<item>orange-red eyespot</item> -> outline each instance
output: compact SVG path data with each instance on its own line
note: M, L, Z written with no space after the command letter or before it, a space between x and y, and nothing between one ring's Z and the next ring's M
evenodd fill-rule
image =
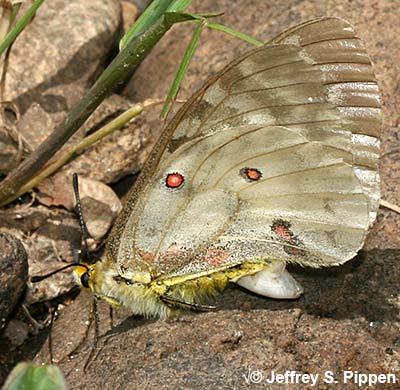
M262 177L262 172L259 170L255 168L251 168L245 167L240 170L240 175L245 179L250 182L257 181Z
M176 173L171 173L167 175L166 180L166 186L169 188L178 188L182 186L184 182L184 176L179 173L178 173L174 172Z

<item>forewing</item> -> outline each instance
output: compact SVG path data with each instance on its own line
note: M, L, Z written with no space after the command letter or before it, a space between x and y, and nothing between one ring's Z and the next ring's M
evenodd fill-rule
M377 171L381 117L380 96L369 58L351 26L343 20L329 18L306 23L283 34L266 46L252 51L226 68L191 99L180 111L170 124L156 148L139 185L140 197L134 203L127 221L131 228L118 237L130 240L119 252L119 259L132 257L131 244L160 249L180 240L197 242L189 253L157 266L167 275L196 273L251 260L274 258L317 267L342 263L354 256L364 241L369 224L374 220L379 200L379 177ZM165 189L158 189L167 172L183 172L187 185L178 202L161 194ZM205 216L210 208L210 202L198 199L209 193L214 206L229 203L218 227L208 238L205 232L210 221ZM262 176L253 182L242 175L245 168L255 168ZM158 222L158 235L149 236L149 220ZM171 215L161 215L167 208ZM201 241L196 241L196 228ZM155 199L163 204L155 207ZM188 211L187 205L196 206ZM218 194L224 194L219 201Z

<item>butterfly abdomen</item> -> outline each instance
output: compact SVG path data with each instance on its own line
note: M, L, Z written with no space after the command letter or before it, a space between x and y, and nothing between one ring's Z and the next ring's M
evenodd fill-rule
M138 283L120 276L113 268L101 261L92 267L91 276L92 283L91 287L96 295L114 306L123 306L131 309L133 313L150 317L166 318L174 315L187 306L182 301L201 306L208 300L220 294L229 282L235 281L246 275L252 275L269 267L269 260L260 259L253 262L247 262L211 273L200 275L177 276L165 279L155 280L147 284Z

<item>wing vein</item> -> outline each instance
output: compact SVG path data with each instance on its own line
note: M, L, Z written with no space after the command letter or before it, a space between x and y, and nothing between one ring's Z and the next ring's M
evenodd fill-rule
M252 73L248 74L237 79L233 81L232 81L227 90L228 90L229 95L231 92L231 88L232 90L233 85L246 79L253 77L253 76L264 72L273 69L277 69L281 67L295 64L300 63L304 63L306 62L302 59L294 61L290 62L287 62L264 68Z
M294 83L276 86L272 87L262 88L255 89L245 90L238 92L231 93L229 96L235 96L240 95L245 93L258 92L270 90L274 90L284 88L301 85L315 85L319 86L321 84L317 82L300 82L298 83Z
M309 42L305 44L301 44L301 47L305 47L316 44L333 41L341 41L356 40L360 41L360 38L359 38L355 36L350 37L346 38L329 38L315 41Z
M306 172L315 171L322 169L330 168L330 167L347 165L349 165L343 162L338 162L340 163L336 163L327 165L321 167L309 168L292 172L269 177L264 179L262 179L256 182L251 183L245 188L237 191L240 193L242 193L257 186L261 184L280 177L293 176L297 175L297 174Z
M212 126L216 126L220 125L220 124L243 115L266 109L274 108L295 107L305 106L310 105L327 105L327 103L325 102L310 102L306 103L302 103L292 104L280 105L264 106L249 110L237 113L238 114L232 115L212 124ZM274 125L276 125L275 122Z

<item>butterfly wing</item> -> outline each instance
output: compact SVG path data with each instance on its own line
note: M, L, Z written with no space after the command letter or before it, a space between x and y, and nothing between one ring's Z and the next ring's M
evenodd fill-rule
M369 57L351 25L342 19L328 18L306 23L290 30L263 47L252 51L229 65L186 103L171 122L157 144L114 229L108 248L109 256L117 262L121 274L132 277L139 271L162 274L166 277L210 272L246 261L276 259L316 267L341 264L353 257L363 244L369 226L375 218L379 200L379 177L377 171L381 117L381 105L379 92ZM178 173L185 180L181 188L167 188L165 178L172 173Z

